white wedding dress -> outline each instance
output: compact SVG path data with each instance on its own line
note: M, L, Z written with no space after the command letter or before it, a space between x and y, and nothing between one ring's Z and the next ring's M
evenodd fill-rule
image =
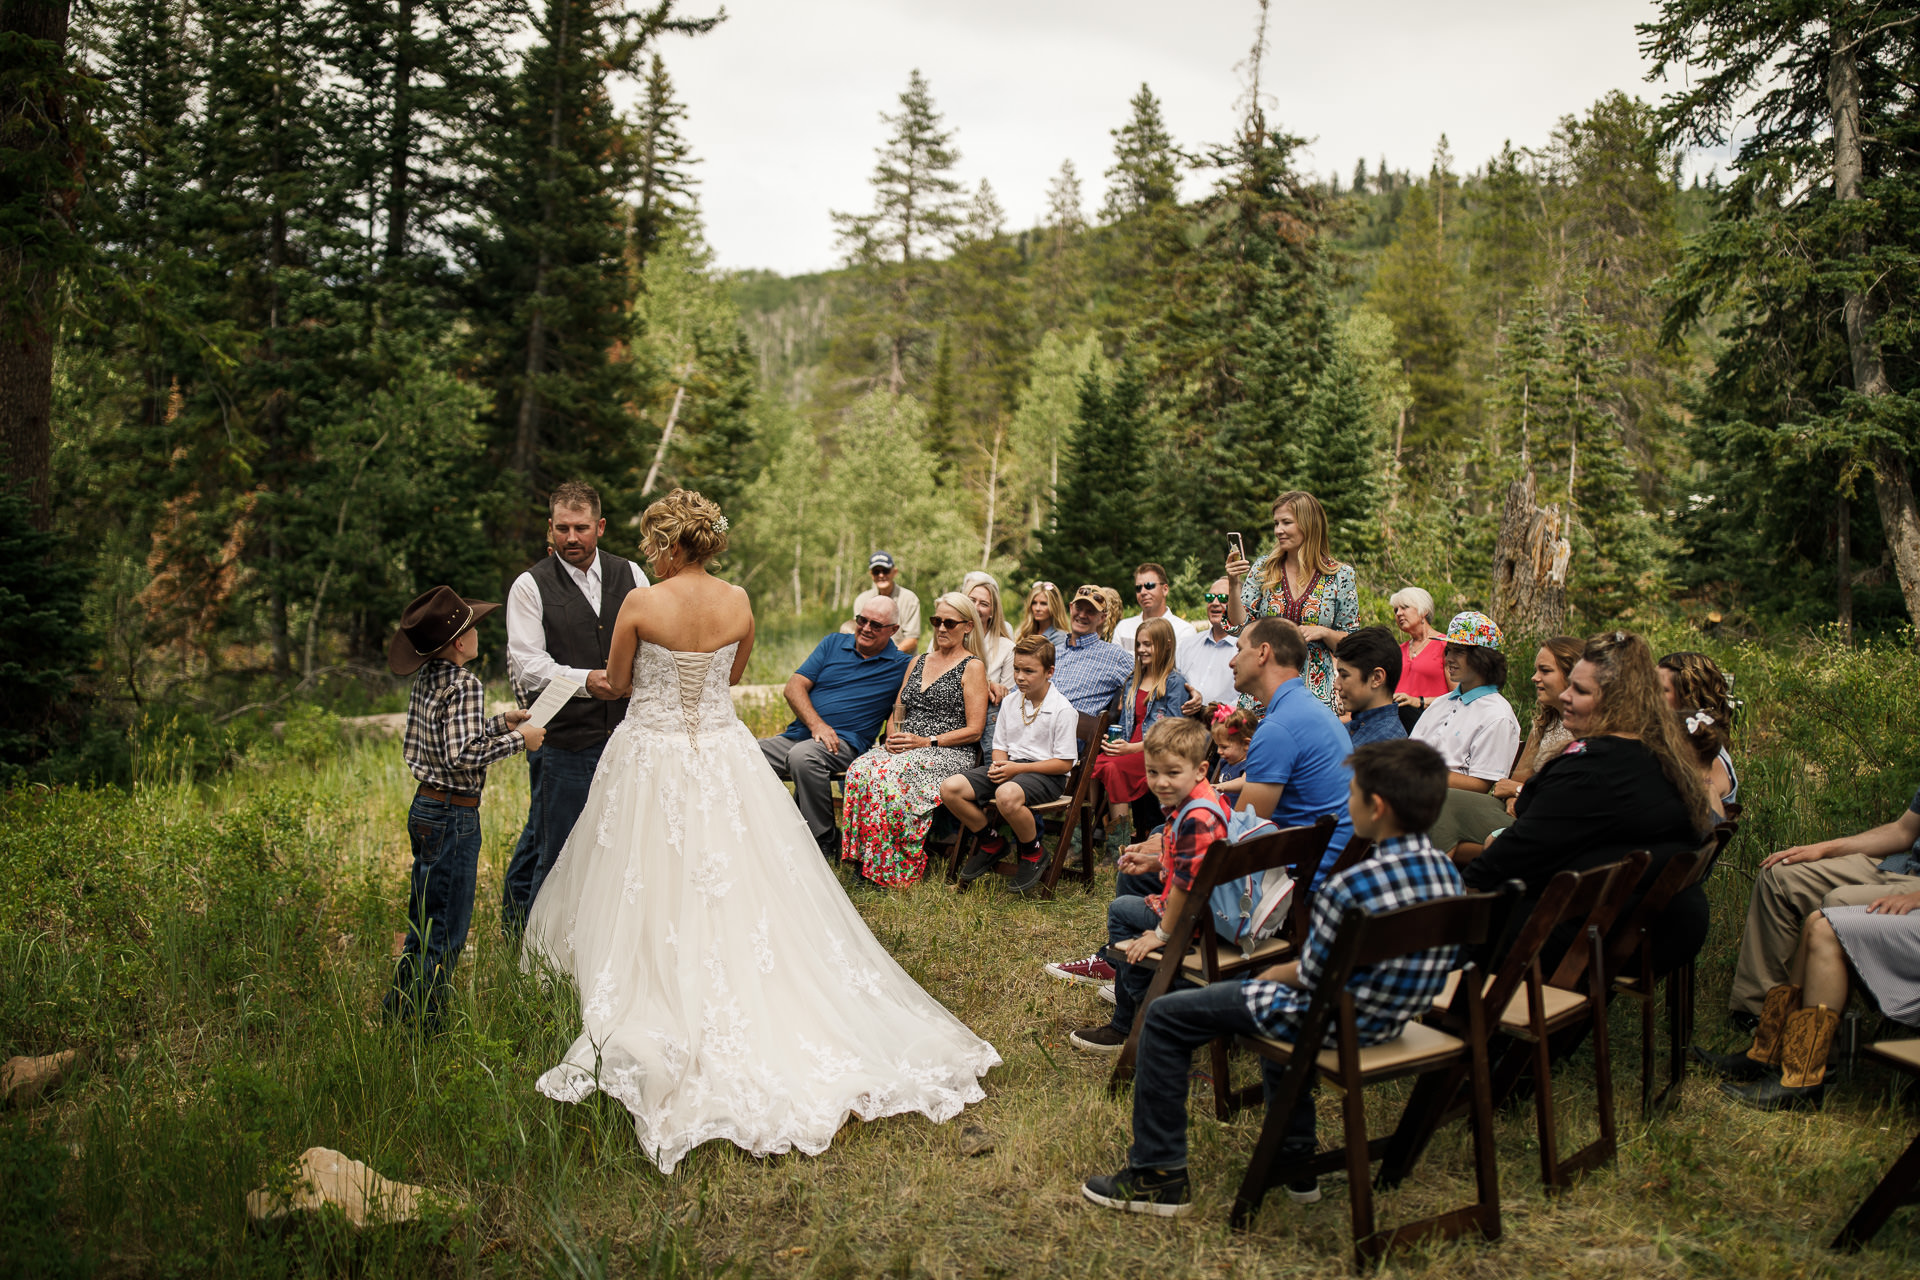
M724 1138L757 1155L823 1152L850 1115L866 1120L913 1111L942 1122L985 1096L978 1079L1001 1061L997 1053L918 986L872 936L820 854L798 810L732 706L728 680L736 645L710 653L671 651L643 641L637 650L630 710L605 747L584 809L538 895L527 925L525 959L573 975L581 995L583 1030L561 1063L540 1076L537 1088L557 1101L576 1102L601 1089L631 1110L642 1147L665 1173L701 1142Z

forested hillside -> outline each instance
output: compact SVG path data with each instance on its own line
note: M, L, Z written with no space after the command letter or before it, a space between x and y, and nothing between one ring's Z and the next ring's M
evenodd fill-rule
M1257 40L1239 113L1211 137L1173 137L1151 84L1114 106L1111 161L1100 174L1061 165L1039 226L1012 227L990 183L957 180L967 130L940 110L939 87L903 65L864 205L835 212L842 267L809 277L715 270L699 217L699 169L670 73L676 48L719 20L671 0L628 11L582 0L204 0L10 6L0 203L5 273L0 435L18 491L6 496L9 757L29 761L117 718L184 703L207 715L313 688L333 673L373 673L403 602L435 581L490 596L540 551L545 493L566 477L600 486L618 544L645 501L680 484L725 503L736 531L726 571L770 614L846 606L880 545L923 593L980 566L1023 579L1117 582L1142 558L1173 566L1184 604L1223 557L1228 530L1262 544L1274 495L1298 487L1319 494L1371 594L1416 581L1448 606L1491 601L1495 535L1511 484L1525 476L1565 537L1567 602L1582 627L1680 609L1745 632L1793 626L1893 632L1920 606L1920 526L1912 491L1916 166L1910 88L1920 21L1885 5L1857 32L1801 5L1670 0L1640 37L1662 80L1600 101L1493 156L1457 156L1438 132L1431 154L1308 172L1302 122L1269 118ZM1723 144L1738 121L1738 159L1722 176L1684 179L1686 150Z

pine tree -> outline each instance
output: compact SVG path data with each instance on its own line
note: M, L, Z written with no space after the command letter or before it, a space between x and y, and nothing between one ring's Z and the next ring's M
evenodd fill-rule
M1330 541L1346 558L1366 558L1378 551L1380 543L1380 512L1384 496L1384 435L1381 411L1358 356L1336 332L1327 360L1309 395L1302 426L1292 444L1289 471L1293 487L1315 494L1327 514Z
M1407 446L1428 449L1460 443L1465 394L1460 363L1464 342L1458 310L1459 284L1457 270L1448 252L1433 194L1425 185L1407 190L1397 238L1382 255L1367 304L1392 321L1415 400L1408 414Z
M1149 478L1150 438L1144 378L1131 360L1123 360L1110 387L1092 372L1081 381L1079 411L1051 523L1038 537L1026 565L1030 571L1064 581L1112 585L1126 582L1133 566L1156 551L1157 504L1153 501Z
M1021 389L1009 427L1010 458L1008 467L1010 504L1025 507L1028 528L1035 533L1050 524L1052 513L1057 509L1063 458L1069 458L1084 382L1090 375L1104 386L1111 382L1112 370L1096 338L1090 335L1070 345L1058 332L1047 332L1031 356L1028 381Z
M1109 186L1102 212L1102 221L1115 222L1176 201L1182 158L1164 122L1160 103L1145 82L1129 103L1133 114L1126 125L1110 131L1115 141L1115 162L1105 173Z
M1083 244L1086 231L1081 184L1071 160L1065 160L1047 190L1047 209L1042 246L1035 268L1035 290L1034 303L1036 326L1041 332L1070 326L1083 319L1090 302L1087 259Z
M634 145L639 160L632 209L631 255L637 268L642 267L668 228L694 216L696 182L691 169L697 161L679 126L685 115L685 105L677 101L663 58L657 52L652 55L641 98L635 110Z
M880 116L893 132L877 150L877 164L869 181L875 191L875 208L868 214L833 213L849 263L860 269L870 294L867 323L887 351L887 388L896 395L906 388L913 355L926 333L921 304L930 276L927 259L950 246L965 220L963 186L951 173L959 158L924 78L916 68L899 98L900 111Z
M1369 192L1367 164L1363 156L1356 160L1351 184L1353 195L1365 195Z

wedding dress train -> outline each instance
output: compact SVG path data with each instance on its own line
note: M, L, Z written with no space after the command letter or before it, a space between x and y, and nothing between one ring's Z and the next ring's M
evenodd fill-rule
M560 1063L540 1076L537 1087L551 1098L574 1103L601 1089L631 1110L642 1147L665 1173L699 1144L722 1137L759 1156L794 1150L819 1155L845 1121L919 1112L940 1123L984 1096L978 1079L1001 1060L996 1052L917 985L872 936L822 859L794 803L733 708L727 683L736 645L710 653L671 651L643 641L637 650L630 711L606 744L585 807L539 894L525 932L527 964L543 961L577 980L584 1028Z

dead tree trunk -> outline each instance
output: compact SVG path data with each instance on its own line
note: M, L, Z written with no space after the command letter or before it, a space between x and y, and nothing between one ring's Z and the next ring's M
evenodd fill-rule
M1509 486L1496 541L1493 568L1493 613L1497 622L1508 635L1549 636L1564 632L1567 615L1566 579L1571 547L1565 535L1564 517L1556 505L1539 506L1533 477L1530 471Z

